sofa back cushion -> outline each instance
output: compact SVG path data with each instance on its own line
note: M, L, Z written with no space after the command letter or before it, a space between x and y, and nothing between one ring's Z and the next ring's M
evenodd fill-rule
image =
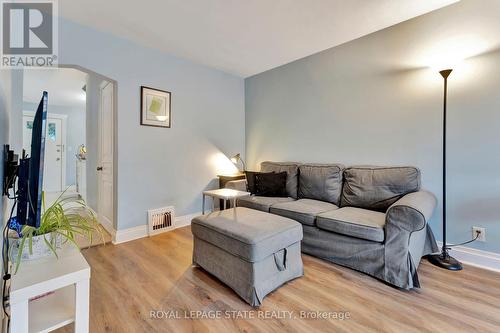
M261 163L261 172L274 172L278 173L283 171L287 172L286 188L286 192L287 196L297 199L298 183L298 169L299 163L291 162L271 162L267 161Z
M362 208L385 212L393 203L406 194L419 191L421 183L419 169L414 167L350 167L344 170L344 182L341 200L341 207L349 206Z
M329 202L339 206L339 204L342 188L343 170L345 166L338 164L304 164L299 166L299 182L298 197L303 198L314 199Z

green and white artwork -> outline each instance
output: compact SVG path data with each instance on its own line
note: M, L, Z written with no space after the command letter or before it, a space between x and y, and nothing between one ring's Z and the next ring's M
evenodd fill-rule
M169 92L151 88L142 86L141 89L141 125L164 127L169 128L171 123L170 119L171 109L171 93Z

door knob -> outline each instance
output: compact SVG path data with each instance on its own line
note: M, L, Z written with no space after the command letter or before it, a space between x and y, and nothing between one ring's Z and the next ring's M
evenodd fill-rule
M103 167L101 166L100 166L95 169L98 171L102 171Z
M56 161L60 161L60 158L56 158Z

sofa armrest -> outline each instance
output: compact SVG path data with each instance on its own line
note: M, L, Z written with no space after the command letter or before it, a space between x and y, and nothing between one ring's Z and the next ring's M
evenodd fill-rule
M399 228L411 232L417 231L423 229L432 216L437 203L436 197L431 193L427 191L419 191L417 192L409 193L401 198L388 208L386 215L386 226L390 224L397 224Z
M242 179L240 180L236 180L230 181L226 183L225 188L237 190L242 191L247 191L247 184L246 179Z
M418 191L404 196L388 208L386 215L384 254L385 265L384 268L384 279L389 282L402 288L409 289L420 286L418 279L417 267L424 250L425 244L432 242L430 235L433 233L426 226L434 211L437 201L435 197L432 193L425 191Z

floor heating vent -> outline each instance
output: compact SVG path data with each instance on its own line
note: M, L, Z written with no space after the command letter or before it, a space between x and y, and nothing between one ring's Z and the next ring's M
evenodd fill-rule
M168 207L160 208L158 209L148 210L148 227L150 236L174 229L174 224L175 216L174 209L173 205Z

